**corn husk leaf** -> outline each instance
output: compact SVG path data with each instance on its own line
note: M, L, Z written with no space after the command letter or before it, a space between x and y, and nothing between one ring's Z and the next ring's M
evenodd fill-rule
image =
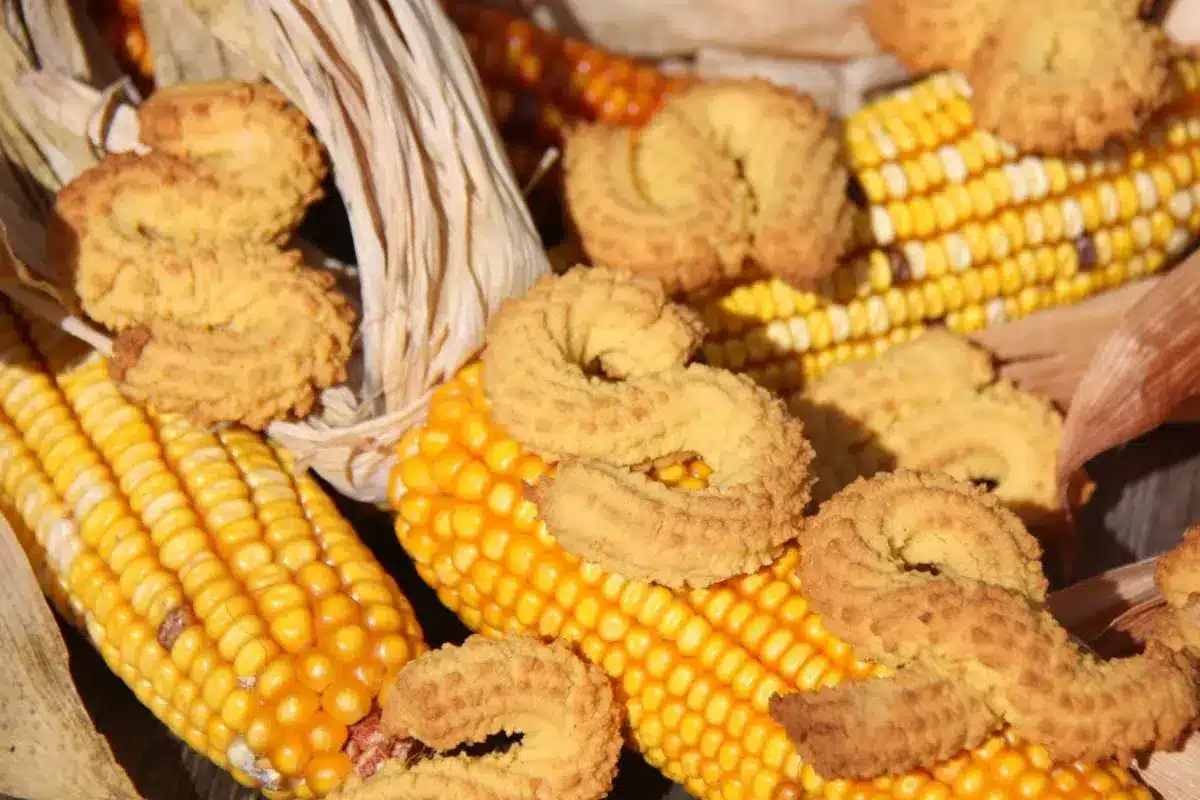
M236 80L247 80L259 77L260 71L216 37L205 23L190 11L185 0L154 0L140 5L142 25L154 59L154 77L157 85L229 79Z
M1077 386L1099 347L1118 325L1130 308L1145 296L1158 282L1159 278L1149 278L1102 294L1078 304L1040 311L1027 317L986 328L971 335L972 339L993 354L998 362L999 374L1027 391L1048 398L1064 409L1070 405Z
M1157 559L1152 558L1109 571L1051 595L1049 606L1055 615L1072 633L1102 657L1112 658L1130 655L1146 640L1165 604L1155 585L1154 572ZM1155 752L1134 765L1132 769L1145 784L1153 788L1161 800L1193 800L1200 796L1200 734L1193 733L1179 750Z
M1193 254L1163 277L1128 309L1117 326L1097 350L1079 382L1067 412L1058 458L1059 485L1065 490L1076 481L1079 471L1090 458L1131 440L1165 422L1183 402L1200 391L1200 279L1200 252Z
M0 792L31 800L135 800L141 797L114 759L105 739L97 732L76 691L68 666L68 653L53 616L43 598L32 569L12 527L0 517L0 607L5 610L0 619L0 708Z
M784 4L770 0L671 0L649 3L639 0L612 0L602 3L579 0L552 0L544 3L555 18L571 24L570 28L605 48L648 57L689 55L706 46L767 55L837 60L876 55L880 52L865 25L862 0L793 0Z

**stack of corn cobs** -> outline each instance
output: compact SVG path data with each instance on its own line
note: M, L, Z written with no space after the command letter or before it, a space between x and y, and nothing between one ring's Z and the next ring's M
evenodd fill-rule
M37 563L50 566L40 578L62 612L85 627L111 667L176 734L248 786L274 786L267 796L325 796L341 786L353 769L346 742L378 708L379 693L425 645L410 605L314 482L293 470L286 456L257 435L234 428L215 433L141 409L124 399L96 355L79 362L76 345L45 325L0 312L0 501ZM1116 763L1053 765L1045 749L1005 732L931 770L861 782L825 779L804 763L767 709L772 693L821 687L878 674L824 630L801 593L794 549L761 571L704 589L680 590L625 579L582 562L555 544L523 490L550 468L492 422L478 364L437 389L426 425L403 439L396 477L405 490L394 498L398 536L423 577L470 628L489 634L525 633L562 638L611 676L626 710L632 742L663 773L706 798L1150 797ZM815 291L799 290L773 278L752 278L720 295L696 301L711 332L702 352L708 364L747 372L769 388L792 388L836 363L872 356L938 322L962 332L1088 297L1163 268L1200 232L1200 116L1196 112L1197 72L1187 62L1178 66L1188 97L1154 120L1139 140L1082 160L1028 158L974 126L962 84L940 74L869 105L844 125L862 228L845 263ZM570 120L641 123L682 81L492 12L455 4L451 7L490 93L500 128L528 144L553 144ZM111 40L133 69L148 76L152 59L138 24L136 0L108 0L106 11ZM706 487L709 468L697 462L656 467L654 477L672 487Z

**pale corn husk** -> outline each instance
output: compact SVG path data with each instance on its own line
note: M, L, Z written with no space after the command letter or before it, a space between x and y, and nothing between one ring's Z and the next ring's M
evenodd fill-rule
M275 423L267 432L349 497L379 504L385 499L393 446L406 430L423 419L429 391L473 357L482 345L486 321L504 299L521 293L550 267L485 106L482 89L462 40L435 0L222 0L215 2L189 1L224 44L274 81L307 114L329 152L335 178L349 213L357 258L355 267L362 312L360 357L354 365L355 383L325 391L320 412L303 421ZM20 85L42 128L118 151L136 146L136 118L128 107L107 109L95 90L44 72L23 75Z
M20 543L6 520L0 516L0 610L0 675L0 711L0 793L33 800L136 800L140 797L125 773L115 761L106 741L96 730L75 689L68 665L68 652Z

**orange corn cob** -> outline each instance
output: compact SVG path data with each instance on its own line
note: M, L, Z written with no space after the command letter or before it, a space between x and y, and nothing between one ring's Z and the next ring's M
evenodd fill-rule
M556 544L523 491L548 472L547 464L521 447L492 421L482 388L480 364L473 364L434 392L426 426L410 432L401 442L391 490L399 540L415 561L420 574L471 629L490 635L521 632L566 640L610 675L627 710L633 742L653 766L705 799L815 797L830 800L947 800L951 798L1037 798L1061 800L1149 800L1151 794L1115 764L1055 766L1041 747L1020 743L1008 732L997 734L980 747L933 769L863 783L824 779L802 763L783 730L768 716L767 703L774 692L814 689L882 673L878 667L857 661L850 647L830 636L807 604L793 569L798 555L793 548L765 570L701 590L674 591L652 584L626 580L573 557ZM709 471L701 462L657 469L657 479L683 489L705 487Z
M565 116L621 124L641 124L652 114L664 94L684 84L684 80L667 76L657 69L591 46L581 41L540 30L529 21L460 0L446 0L447 13L460 29L482 79L491 89L506 88L531 91L544 102L559 108Z

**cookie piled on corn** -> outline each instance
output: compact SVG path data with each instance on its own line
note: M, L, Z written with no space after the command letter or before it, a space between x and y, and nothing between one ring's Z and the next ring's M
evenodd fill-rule
M1007 731L931 770L859 782L824 778L802 762L782 727L770 718L767 705L773 693L818 688L883 674L879 667L859 661L846 644L831 637L810 608L794 572L799 554L792 547L767 568L702 589L673 590L647 582L629 580L577 559L556 543L525 492L554 468L519 444L493 421L482 384L482 366L474 363L434 392L427 423L402 439L392 489L397 535L423 578L471 629L493 636L522 632L565 640L611 676L626 707L633 743L649 762L700 798L882 798L936 800L983 797L1128 800L1151 797L1125 770L1113 764L1053 765L1042 747L1020 742ZM706 488L712 471L702 462L692 461L653 468L652 477L681 490Z
M346 748L355 727L377 709L376 697L403 665L426 649L410 604L312 478L294 469L289 457L256 434L233 427L212 433L176 417L157 415L128 402L108 375L105 360L46 323L24 323L5 307L0 310L0 505L18 532L47 594L92 640L110 667L175 734L248 786L262 788L269 797L322 797L337 788L356 766Z
M1026 155L973 124L967 83L951 72L936 75L866 106L846 122L843 137L853 176L849 190L860 207L856 246L840 267L813 292L773 279L749 279L717 296L693 298L712 332L704 350L708 363L746 371L773 388L791 389L835 363L872 356L939 323L964 334L1046 308L1073 303L1161 270L1180 257L1200 231L1200 92L1195 61L1174 64L1187 95L1158 114L1137 139L1111 144L1099 153L1079 158L1040 158Z

